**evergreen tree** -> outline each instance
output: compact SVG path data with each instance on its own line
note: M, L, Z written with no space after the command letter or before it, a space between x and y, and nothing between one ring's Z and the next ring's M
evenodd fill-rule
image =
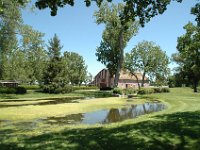
M61 51L62 47L60 43L60 41L57 35L55 34L53 38L49 40L48 52L49 60L49 64L48 62L47 68L45 72L44 79L44 84L52 84L54 82L58 82L59 80L59 74L60 74L62 69L61 56Z

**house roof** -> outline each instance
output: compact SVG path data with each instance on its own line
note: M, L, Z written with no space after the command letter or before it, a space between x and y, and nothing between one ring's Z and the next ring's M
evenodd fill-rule
M136 77L131 74L131 73L127 71L123 71L123 69L120 73L120 75L119 79L123 79L121 80L125 79L132 80L136 80ZM136 74L138 78L138 80L142 80L142 74L140 73L136 73ZM101 72L105 70L109 70L107 69L105 69L105 68L101 70L95 77L95 78L100 75ZM144 79L145 80L149 80L146 76Z
M121 70L119 79L123 79L136 80L136 77L131 74L130 72L126 71L122 71ZM137 75L138 79L138 80L142 80L142 74L140 73L134 73ZM145 76L144 80L148 80L147 76L146 78Z

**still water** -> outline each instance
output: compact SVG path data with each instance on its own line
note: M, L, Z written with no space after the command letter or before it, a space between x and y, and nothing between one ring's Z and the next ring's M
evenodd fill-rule
M160 111L167 108L165 104L152 102L150 103L146 103L142 104L132 105L125 106L121 108L115 108L100 110L92 112L75 114L68 115L60 117L49 117L45 119L43 119L44 122L50 124L57 124L61 125L66 124L94 124L98 123L103 124L107 124L117 122L121 122L121 121L133 118L135 118L138 116L155 112Z

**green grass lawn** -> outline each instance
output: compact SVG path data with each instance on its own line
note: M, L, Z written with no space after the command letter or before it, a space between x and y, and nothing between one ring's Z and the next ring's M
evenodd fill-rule
M28 149L32 150L39 149L48 149L56 150L54 149L72 150L97 149L95 150L110 149L123 150L136 149L161 150L165 149L169 150L178 149L182 150L186 149L191 150L200 150L200 93L193 93L191 88L175 88L169 93L146 95L142 98L131 102L127 102L127 98L100 98L93 100L85 100L78 103L69 103L53 105L41 105L43 106L32 105L16 107L0 108L0 120L12 120L14 123L11 122L9 126L6 126L0 121L0 150L17 149L21 149L23 150ZM145 99L160 100L168 106L166 110L138 117L135 119L131 119L118 123L114 123L107 125L103 125L99 124L95 125L47 125L42 123L37 127L33 129L25 128L23 125L27 122L45 116L53 116L74 113L87 112L107 108L124 106L123 105L127 103L144 103ZM34 104L38 102L35 100L41 97L37 96L32 93L32 98L25 96L17 97L17 100L23 99L27 99L24 103L28 104L32 102ZM70 96L82 96L89 93L80 92L82 93L72 93ZM50 96L43 95L42 97L48 97ZM4 102L5 105L10 102ZM70 95L60 95L63 96L68 96ZM24 102L21 100L20 104Z

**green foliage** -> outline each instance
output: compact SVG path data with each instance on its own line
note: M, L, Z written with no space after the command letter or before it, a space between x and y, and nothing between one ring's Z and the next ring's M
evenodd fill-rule
M150 94L154 93L154 89L152 88L141 88L138 90L138 94L142 94L140 95L146 94Z
M27 90L39 90L41 87L38 85L27 85L23 84L25 85L20 85L20 87L23 87Z
M69 85L61 86L55 83L52 84L44 85L42 87L44 93L54 94L58 94L62 93L62 94L66 93L70 93L74 91L73 86Z
M167 87L152 87L148 88L142 88L138 90L138 94L142 94L140 95L146 94L161 93L169 93L170 91L171 90Z
M169 73L169 69L168 67L169 63L169 59L165 52L163 52L159 45L158 47L155 43L147 41L144 41L139 43L132 49L130 53L126 53L125 58L124 64L124 68L130 72L133 75L137 77L137 72L143 72L142 77L142 86L144 86L144 84L145 76L148 75L149 76L151 80L156 82L156 84L163 85L167 84L167 78Z
M73 89L76 90L91 90L100 89L98 87L94 86L73 86Z
M9 88L11 87L0 87L0 93L3 94L23 94L27 93L26 89L23 87Z
M163 92L161 93L169 93L170 92L170 88L166 87L162 87L161 91Z
M113 94L118 94L122 95L123 94L123 90L120 88L114 88L113 90Z
M70 52L66 51L65 53L64 51L64 56L62 57L63 67L63 78L64 76L67 81L68 79L70 83L71 82L72 85L81 85L85 80L87 76L87 67L84 60L82 56L81 57L78 53L72 52Z
M123 94L124 93L126 94L124 95L133 94L137 93L137 89L131 88L127 88L123 90Z
M16 93L16 89L15 88L1 87L0 88L0 93L3 94L15 94Z
M198 26L200 27L200 3L198 3L191 9L191 13L194 15L196 15L195 21L196 21Z
M96 51L97 60L104 64L108 69L111 75L111 76L115 75L114 83L114 87L116 87L119 79L119 72L121 71L124 57L124 49L126 46L129 40L137 33L139 25L138 22L134 22L131 20L127 21L126 23L122 23L120 19L119 14L123 13L124 6L123 4L119 4L117 5L113 4L109 7L108 3L104 3L100 6L99 10L94 13L95 18L96 16L96 23L99 24L105 24L105 29L102 36L102 40L99 47L98 47Z
M57 35L55 34L53 38L49 40L48 53L49 59L46 70L45 71L43 81L44 81L44 85L48 85L44 88L44 92L46 88L48 92L49 90L49 93L55 92L55 88L58 87L59 87L65 82L63 77L62 74L62 69L63 67L61 59L61 51L62 45L61 47L60 41Z
M179 65L179 67L177 69L178 72L182 74L181 75L189 81L190 81L194 89L194 92L197 92L197 87L200 80L200 50L199 52L200 46L200 27L198 26L193 25L190 21L188 24L184 26L184 28L186 31L186 33L178 38L178 42L177 47L178 53L172 55L174 61L178 63Z
M125 6L123 11L121 12L120 17L122 23L131 20L136 21L134 20L139 19L141 25L144 26L145 23L150 21L151 18L159 14L162 14L167 9L167 5L169 5L170 4L172 0L161 0L163 1L157 0L125 0L124 1ZM57 12L58 8L61 8L67 5L73 6L75 2L73 1L75 0L60 0L56 1L48 0L37 0L35 4L37 8L41 9L50 8L51 10L51 15L54 16L58 13ZM92 0L92 1L96 2L97 6L101 6L103 1L104 0ZM84 1L87 7L91 5L91 0L85 0ZM182 2L182 0L174 0L172 1ZM107 0L107 2L112 2L112 0Z
M16 89L16 93L14 94L23 94L27 93L27 92L26 88L22 87L17 87Z

